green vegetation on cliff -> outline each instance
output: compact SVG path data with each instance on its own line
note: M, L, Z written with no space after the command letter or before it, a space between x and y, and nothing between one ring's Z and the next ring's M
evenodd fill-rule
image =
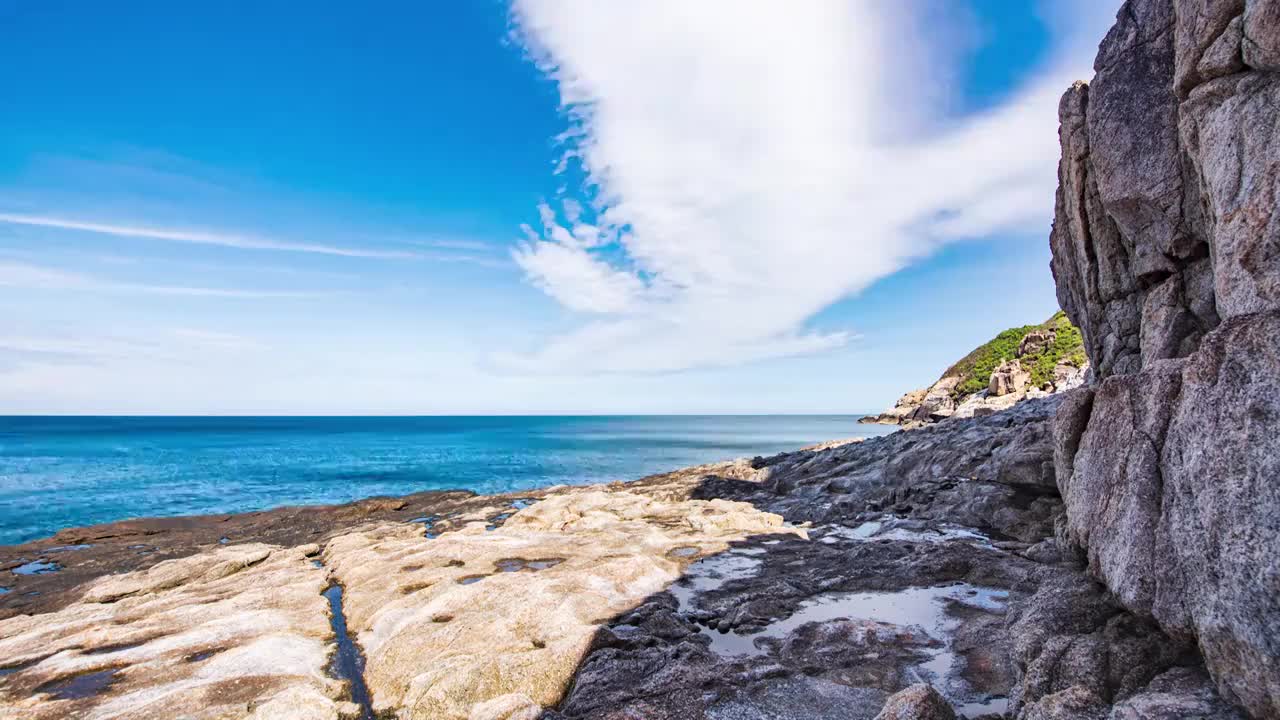
M1016 358L1020 342L1028 333L1038 330L1048 330L1054 332L1054 341L1043 351L1020 358L1023 367L1030 371L1032 386L1039 386L1052 380L1054 367L1062 361L1080 367L1087 361L1081 334L1061 310L1043 323L1007 329L988 342L978 347L945 371L941 377L961 376L954 392L957 397L967 396L987 387L991 374L1002 362Z

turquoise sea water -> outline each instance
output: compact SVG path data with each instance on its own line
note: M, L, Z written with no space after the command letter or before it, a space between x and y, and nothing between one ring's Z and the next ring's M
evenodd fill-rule
M835 438L886 434L893 428L856 424L856 416L597 416L589 417L0 417L0 544L12 544L52 534L59 529L135 517L251 511L284 505L338 503L369 496L455 488L491 493L559 484L581 484L630 479L696 464L753 455L765 455Z

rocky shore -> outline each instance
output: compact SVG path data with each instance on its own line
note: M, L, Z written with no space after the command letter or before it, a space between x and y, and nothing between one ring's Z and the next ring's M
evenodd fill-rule
M1280 284L1280 2L1269 0L1132 0L1100 47L1094 81L1069 88L1060 107L1063 156L1051 247L1059 300L1081 337L1094 377L1086 386L861 442L836 442L784 454L697 467L627 483L545 489L518 497L441 493L231 516L132 521L72 530L0 554L0 718L373 718L487 720L1016 718L1020 720L1146 720L1280 718Z
M919 717L930 706L937 717L1087 717L1036 714L1046 704L1087 697L1105 708L1168 708L1241 718L1216 693L1192 642L1170 638L1152 622L1127 612L1053 538L1064 507L1054 485L1052 420L1060 397L1023 403L1011 411L868 440L688 469L621 485L553 488L521 497L443 493L233 516L126 522L65 532L46 541L3 549L5 569L38 560L60 564L54 573L16 577L0 624L0 709L18 718L257 718L832 718Z

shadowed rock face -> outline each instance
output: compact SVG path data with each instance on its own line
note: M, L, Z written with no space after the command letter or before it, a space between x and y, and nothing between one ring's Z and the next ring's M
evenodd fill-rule
M1055 424L1055 468L1066 509L1061 538L1086 554L1089 572L1104 581L1124 607L1156 622L1170 635L1199 643L1213 679L1224 695L1258 717L1280 717L1280 411L1280 173L1280 3L1270 0L1129 0L1099 50L1094 81L1068 89L1060 105L1062 151L1055 222L1050 241L1059 301L1083 333L1092 365L1102 382L1061 406Z

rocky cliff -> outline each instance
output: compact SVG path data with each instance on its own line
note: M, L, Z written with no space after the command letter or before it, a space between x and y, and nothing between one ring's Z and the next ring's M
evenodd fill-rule
M1152 619L1172 636L1196 641L1222 694L1257 717L1280 717L1280 380L1280 3L1273 0L1129 0L1100 47L1092 82L1073 85L1060 102L1062 158L1052 245L1052 268L1061 305L1080 328L1100 383L1065 402L1056 419L1056 475L1067 508L1061 539L1085 554L1090 571L1135 615Z

